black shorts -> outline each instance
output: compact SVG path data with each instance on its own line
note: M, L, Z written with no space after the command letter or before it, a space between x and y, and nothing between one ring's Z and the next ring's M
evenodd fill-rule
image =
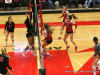
M5 30L8 31L9 33L12 32L13 33L15 31Z
M27 33L26 36L27 38L32 37L33 37L33 34L31 33Z
M67 31L65 32L69 34L73 33L73 31L71 32L67 32Z
M51 41L45 41L49 44L51 44L53 39L49 40Z
M1 75L2 74L5 74L9 71L6 69L2 70L0 70Z
M63 23L65 23L65 20L63 20Z

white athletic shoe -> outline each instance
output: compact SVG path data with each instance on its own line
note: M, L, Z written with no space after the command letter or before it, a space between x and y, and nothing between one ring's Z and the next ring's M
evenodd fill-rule
M4 47L8 45L6 44L5 42Z
M49 60L52 55L50 53L47 58Z
M36 55L34 51L31 52L35 57Z
M22 54L25 58L25 53L26 52L22 51Z
M15 46L14 42L12 45L13 46Z

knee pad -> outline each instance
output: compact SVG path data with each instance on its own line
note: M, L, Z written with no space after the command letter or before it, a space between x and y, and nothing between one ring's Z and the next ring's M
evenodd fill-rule
M70 42L74 43L76 42L72 41Z
M96 69L97 68L93 65L92 64L92 69Z
M60 31L63 32L63 30Z
M66 42L67 42L67 40L63 41Z
M29 48L33 46L29 45L28 45Z
M8 37L5 37L5 39L8 39Z
M14 40L14 38L11 39Z

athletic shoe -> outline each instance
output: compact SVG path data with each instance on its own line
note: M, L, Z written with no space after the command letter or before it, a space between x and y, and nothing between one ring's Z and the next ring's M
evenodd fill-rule
M34 51L31 52L35 57L36 55Z
M47 58L48 59L50 59L51 56L53 56L49 54Z
M26 52L22 51L22 54L25 58L25 53Z
M76 52L78 47L76 46L75 46L75 50Z
M69 46L68 45L66 50L67 52L70 47L71 46Z
M4 44L4 47L8 45L6 44Z
M14 42L12 45L13 46L15 46Z
M58 40L61 40L61 37L59 37Z

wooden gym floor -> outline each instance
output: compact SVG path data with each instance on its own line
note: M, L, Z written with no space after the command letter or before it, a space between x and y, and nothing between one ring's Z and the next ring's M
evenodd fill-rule
M84 50L89 49L93 47L94 47L94 42L93 44L92 38L95 36L99 38L100 40L100 34L99 36L100 30L100 25L96 25L96 23L91 25L85 25L85 23L84 22L99 21L100 21L100 12L91 12L87 13L74 13L78 18L78 20L72 20L76 22L78 21L79 22L85 21L83 22L84 24L82 26L78 26L76 33L74 33L74 40L76 43L78 47L78 52L80 51L84 51L83 52L77 53L75 53L75 49L73 44L71 42L69 36L67 40L69 45L70 45L70 49L68 51L69 57L71 61L74 71L78 71L93 55L94 53L94 51L86 51ZM26 28L15 28L15 39L14 37L15 41L15 46L16 44L15 48L25 48L26 44L27 46L26 32ZM58 42L59 33L60 35L60 30L61 26L57 26L57 28L55 25L54 29L55 28L53 35L53 43L48 46L47 47L47 48L52 47L63 47L59 50L65 50L66 48L66 46L63 40L65 31L65 28L62 36L62 40L59 40ZM60 19L57 18L61 16L61 14L43 14L43 21L47 23L50 22L48 23L58 22L62 22L62 18ZM15 23L16 24L23 24L26 18L26 16L24 15L11 15L13 20ZM5 35L3 33L4 29L0 29L0 49L4 47L3 46L5 42ZM10 35L8 39L8 43L7 48L6 46L8 52L14 52L13 47L11 45L11 40ZM0 18L0 24L6 24L4 23L8 20L8 16L0 16L1 20ZM45 37L43 36L40 38L42 39ZM52 52L54 49L54 51L57 50L53 48ZM74 30L74 25L73 28ZM72 14L71 12L70 14Z

